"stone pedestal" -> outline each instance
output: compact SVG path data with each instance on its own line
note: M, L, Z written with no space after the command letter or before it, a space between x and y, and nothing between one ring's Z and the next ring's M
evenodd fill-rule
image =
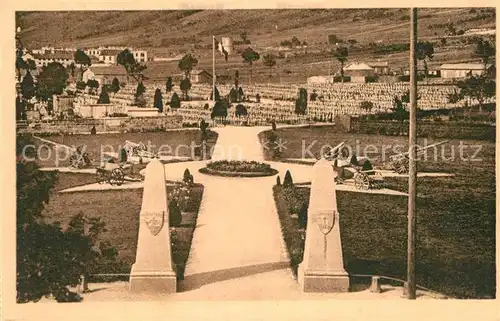
M329 161L322 159L317 162L313 168L313 177L308 212L308 219L305 244L304 259L299 267L298 274L299 282L304 292L345 292L349 291L349 277L344 268L339 221L340 217L337 206L334 178L335 174Z
M153 159L147 166L145 170L145 176L142 205L140 215L140 222L136 258L135 264L132 267L130 279L130 290L134 292L144 291L154 293L175 293L177 286L176 274L173 267L171 252L171 246L169 226L169 217L164 165L157 159Z

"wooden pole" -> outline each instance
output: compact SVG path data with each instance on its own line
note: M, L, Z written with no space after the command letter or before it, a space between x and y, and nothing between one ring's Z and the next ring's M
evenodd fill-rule
M415 251L416 229L415 208L417 175L416 162L416 148L417 143L416 120L417 98L417 61L416 56L417 34L417 8L410 8L411 25L410 46L410 91L409 130L409 173L408 212L408 247L407 270L407 298L411 300L416 299L415 262Z

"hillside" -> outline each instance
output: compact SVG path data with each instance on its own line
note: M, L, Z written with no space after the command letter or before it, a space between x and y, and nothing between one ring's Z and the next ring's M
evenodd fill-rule
M81 11L59 12L18 12L16 24L22 28L22 40L27 47L32 48L50 44L57 47L86 47L104 45L123 45L146 48L157 56L166 57L192 51L200 60L200 67L211 69L211 35L230 36L235 40L241 40L240 34L246 32L251 42L250 46L262 54L277 50L281 42L295 36L308 44L306 49L297 50L288 60L279 60L276 70L285 78L328 73L329 66L334 72L338 67L327 54L332 46L328 42L328 35L334 34L341 39L356 42L350 50L349 61L381 59L390 61L395 70L408 65L408 53L404 51L387 54L377 54L368 47L370 43L382 46L398 43L407 43L409 36L409 9L301 9L281 10L246 10L136 11ZM445 24L452 23L456 29L466 31L475 28L495 28L495 9L447 8L419 9L419 38L434 42L436 54L430 66L437 65L443 62L466 61L471 59L471 48L465 36L448 36ZM147 67L151 77L163 77L162 73L154 68L175 69L175 63L153 63ZM225 69L229 72L237 68L245 69L239 55L234 54ZM270 72L260 62L255 65L257 77L264 77Z

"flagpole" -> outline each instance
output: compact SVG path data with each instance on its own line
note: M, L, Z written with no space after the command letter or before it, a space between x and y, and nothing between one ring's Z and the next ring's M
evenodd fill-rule
M212 91L212 100L214 103L215 105L215 84L216 80L215 71L215 37L214 35L212 40L213 46L213 62L212 79Z

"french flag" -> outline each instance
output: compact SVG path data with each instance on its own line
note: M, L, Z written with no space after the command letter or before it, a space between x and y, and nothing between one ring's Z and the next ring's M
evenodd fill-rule
M228 53L225 49L222 44L222 42L217 41L214 35L213 39L214 41L214 45L217 50L221 52L224 56L226 63L228 60Z

